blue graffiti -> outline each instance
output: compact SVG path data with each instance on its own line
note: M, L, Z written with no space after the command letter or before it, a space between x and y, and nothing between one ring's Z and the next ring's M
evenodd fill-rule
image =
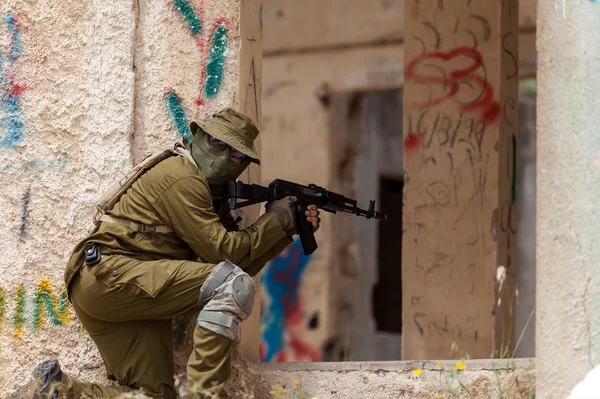
M0 143L0 147L5 148L19 144L21 141L25 127L21 117L21 107L19 98L15 95L10 93L4 95L1 101L6 115L0 119L1 123L5 128L6 132Z
M11 39L10 54L9 59L11 63L18 58L21 54L21 36L17 26L16 18L12 13L8 13L6 17L6 23L9 31L12 37Z
M300 239L295 241L280 256L272 260L263 273L261 280L262 286L270 298L270 304L261 317L261 323L263 327L261 339L267 347L262 360L268 362L273 361L280 350L284 349L284 334L286 327L286 320L290 315L299 310L298 290L302 276L313 255L304 255Z
M192 137L186 117L184 110L181 104L181 101L175 92L171 91L167 95L166 99L168 111L175 129L179 135L189 142L192 142Z
M57 160L36 160L26 161L18 163L12 163L8 165L0 165L0 173L19 173L26 170L36 170L41 169L46 170L67 168L68 164L67 160L63 159L59 159Z
M21 102L20 98L26 86L16 83L14 77L14 64L22 52L21 36L18 27L16 18L12 13L8 13L5 18L5 23L10 36L10 46L6 55L0 50L0 148L6 148L19 144L22 140L25 130L25 126L22 117Z

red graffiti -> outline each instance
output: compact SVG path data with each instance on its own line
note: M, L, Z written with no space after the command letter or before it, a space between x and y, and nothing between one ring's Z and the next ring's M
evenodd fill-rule
M291 338L290 343L289 343L295 353L295 361L319 362L320 356L318 352L308 344L304 342L300 339L295 336Z
M303 361L312 362L318 362L321 358L319 351L299 337L299 333L295 327L300 327L302 317L300 308L286 310L286 315L288 339L288 344L292 354L291 358L295 362ZM275 357L274 362L288 362L288 355L285 350L280 350ZM261 343L261 347L264 354L264 350Z
M422 142L421 138L418 134L414 133L410 133L405 139L404 142L404 146L408 151L412 151L418 149L420 146Z
M287 362L287 357L284 351L282 350L280 351L279 351L275 357L275 360L273 361L281 363L282 362Z
M262 338L259 349L260 359L264 361L284 362L304 360L314 362L319 361L321 356L319 349L307 342L305 337L306 327L304 322L303 307L299 291L301 278L312 256L305 256L302 251L301 242L297 239L283 254L273 260L263 276L263 285L270 298L270 304L265 310L269 315L264 321L261 334Z
M14 83L10 88L10 95L12 95L16 97L20 97L26 90L28 88L24 85L18 84L19 83Z
M480 94L468 104L463 104L458 108L462 111L480 111L483 122L492 123L497 121L500 113L500 105L494 96L494 90L485 77L475 73L481 69L485 72L482 54L475 49L467 47L460 47L447 52L437 52L425 54L416 58L408 64L405 74L405 80L430 85L443 86L443 94L436 98L432 98L428 101L415 105L420 108L429 108L443 103L451 99L455 99L461 90L461 85L467 85L473 88L480 88ZM425 64L424 61L439 60L447 62L459 57L465 57L473 59L473 63L466 68L453 70L448 74L441 73L433 75L429 74L422 74L417 72L418 67L436 68L430 64Z

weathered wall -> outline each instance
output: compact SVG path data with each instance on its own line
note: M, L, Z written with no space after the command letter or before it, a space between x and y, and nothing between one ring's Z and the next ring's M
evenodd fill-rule
M407 31L412 40L406 42L406 58L404 121L406 185L403 218L406 229L402 241L403 298L405 303L403 317L403 359L423 359L450 356L450 348L455 344L473 358L497 356L502 347L514 345L514 297L516 277L516 151L518 144L518 3L477 1L465 3L457 1L446 3L406 1ZM504 275L498 280L496 270L503 270ZM476 31L474 24L484 28Z
M231 7L228 1L215 2L179 0L180 1L140 2L133 46L133 63L136 78L135 117L135 133L132 138L132 145L138 159L170 143L174 137L173 126L165 116L170 116L181 135L189 134L177 116L185 109L187 119L207 115L230 103L237 89L237 78L236 41L232 42L229 33L236 30L239 19L239 6ZM223 63L229 57L227 68L219 69L219 63ZM178 102L183 109L177 109ZM170 112L165 115L165 108Z
M286 389L288 395L279 397L293 397L292 391L296 380L302 392L308 393L307 397L325 399L368 399L459 398L464 399L517 398L534 398L535 365L532 359L521 359L516 361L485 360L481 361L464 361L464 371L457 371L457 362L447 361L439 362L435 361L427 362L418 361L406 362L358 362L302 364L252 364L236 370L236 376L228 388L235 397L244 397L240 392L254 392L256 399L266 399L274 397L268 393L276 386ZM454 368L456 375L451 376Z
M36 2L9 0L0 3L0 183L3 187L0 205L2 248L0 256L0 391L4 392L24 381L36 363L50 357L59 357L66 371L77 377L98 381L104 381L104 368L95 347L80 326L65 299L63 277L65 264L72 248L91 226L91 208L100 192L150 152L187 134L186 122L195 117L203 117L226 104L242 109L258 121L260 82L260 22L257 2L233 0L214 2L180 0L153 2L84 1ZM240 36L240 10L253 15L254 34Z
M600 203L598 199L600 194L600 141L598 137L598 119L600 79L596 71L600 55L600 4L596 1L565 1L561 3L540 2L538 12L538 41L539 59L537 105L537 165L537 283L536 300L537 312L536 347L538 396L544 398L562 398L594 367L600 362L600 291L600 248L598 241ZM575 365L565 369L562 365Z
M404 1L398 0L376 2L327 0L302 2L266 0L264 4L265 48L263 150L263 184L280 177L305 183L314 182L350 196L361 194L361 205L368 206L366 199L375 199L377 193L360 191L354 186L354 176L347 174L348 167L353 170L357 156L347 144L358 136L347 137L347 124L336 108L335 96L402 88L404 79L403 57L404 15ZM356 261L364 247L356 245L356 226L350 215L324 215L322 229L316 234L320 249L309 259L285 257L275 263L282 271L287 264L296 272L287 274L280 272L263 276L264 307L272 305L269 290L282 297L283 286L293 291L292 298L299 297L298 318L273 317L265 310L262 316L262 334L263 360L276 360L275 352L268 350L269 344L288 353L285 359L290 361L314 358L315 349L323 360L342 359L358 337L347 322L358 309L369 313L371 287L369 278L359 286L356 282L369 274L374 279L375 265ZM519 72L520 76L535 76L535 2L522 0L520 4ZM311 357L295 356L298 352L286 339L289 330L300 331L306 348ZM270 337L275 325L285 330ZM376 226L372 221L365 221L360 226ZM285 313L282 307L276 310L281 316ZM362 302L355 295L362 292Z
M301 2L293 0L265 0L264 6L265 32L264 50L266 55L275 55L289 52L304 51L325 51L329 49L356 46L366 47L383 43L402 43L405 33L404 0L382 0L378 1L360 0L305 0ZM532 0L519 0L519 22L522 29L528 31L535 29L536 11L536 2Z
M265 185L276 178L283 178L305 184L314 183L336 191L339 181L332 171L337 170L340 159L332 156L332 148L344 149L342 145L333 143L330 124L332 116L328 93L392 87L400 87L402 80L402 46L393 45L369 49L346 49L324 54L298 54L285 57L270 57L264 59L263 106L263 159L262 180ZM327 354L330 341L338 337L333 318L339 307L331 275L338 272L342 265L338 257L332 255L332 245L344 239L336 226L340 221L352 217L348 215L330 215L322 213L322 225L316 236L319 246L298 278L298 283L293 285L303 305L298 324L305 345L316 350L319 355L316 360ZM269 314L264 314L262 342L267 354L269 344L280 345L263 333L268 327ZM269 300L268 286L264 283L265 301ZM291 354L286 360L292 361L297 358ZM276 286L287 283L281 280Z
M396 265L388 265L389 258L378 258L386 253L382 246L389 245L395 248L393 253L396 258L402 255L396 243L399 237L389 237L380 244L381 237L377 223L362 219L357 221L357 239L360 244L360 265L352 277L361 283L355 285L352 313L351 334L352 340L347 354L348 360L365 361L397 360L401 358L401 335L396 322L391 332L388 324L378 325L378 317L387 320L381 313L392 313L393 317L401 318L401 307L393 304L400 290L394 279L399 273L393 269ZM524 84L520 92L519 105L519 145L517 153L517 174L516 178L517 204L517 229L519 236L517 243L517 280L519 293L515 305L515 330L517 338L523 334L516 352L517 358L533 357L535 353L535 261L536 179L535 175L536 143L535 93ZM359 95L361 105L356 112L360 115L351 119L358 119L358 134L351 133L360 149L355 164L355 176L356 194L359 201L366 204L371 199L376 199L386 213L387 202L381 202L381 176L399 182L403 176L402 161L402 114L397 112L402 103L402 90ZM376 294L379 289L386 291L388 295L381 298L386 304L378 310ZM381 274L377 266L389 268Z

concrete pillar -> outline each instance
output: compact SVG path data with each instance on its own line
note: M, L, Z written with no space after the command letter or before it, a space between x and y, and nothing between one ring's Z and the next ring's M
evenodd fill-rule
M260 0L224 0L216 2L184 0L150 2L96 1L27 2L8 0L0 3L0 183L3 187L0 199L0 236L2 240L0 255L0 392L7 392L26 380L32 368L43 358L58 357L67 372L85 380L105 382L105 372L101 359L91 340L81 328L65 297L63 275L66 261L75 243L83 237L91 226L93 205L101 192L130 169L133 164L159 148L189 134L187 123L193 118L203 118L225 105L244 111L260 125L262 28ZM246 353L256 358L258 346L257 318L245 326L243 336L248 342ZM259 169L252 169L243 178L258 183ZM190 345L183 329L179 328L175 341ZM178 360L186 361L186 345L179 349ZM259 213L255 208L248 216L247 223Z
M474 359L500 355L499 350L513 344L516 261L515 153L517 146L518 108L518 1L410 0L405 2L405 58L404 142L405 196L403 218L402 276L403 286L403 357L407 359L433 359L467 355Z
M600 228L599 176L600 162L600 142L598 138L598 112L600 101L595 90L600 88L600 77L596 74L600 53L600 3L591 1L540 2L538 12L538 34L537 47L539 52L537 128L538 132L537 157L537 296L536 367L537 396L545 398L563 398L586 373L600 363L600 286L598 280L600 273L600 247L597 239Z

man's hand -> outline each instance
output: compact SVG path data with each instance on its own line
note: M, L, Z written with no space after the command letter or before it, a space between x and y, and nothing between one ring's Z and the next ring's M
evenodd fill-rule
M318 209L316 205L309 205L307 210L305 213L309 222L312 223L313 228L313 232L316 232L320 226L320 222L319 213Z
M320 213L316 205L309 205L305 213L307 221L312 224L313 228L313 233L317 231L319 229L320 225L320 221L319 215ZM296 197L291 197L291 202L296 202Z

